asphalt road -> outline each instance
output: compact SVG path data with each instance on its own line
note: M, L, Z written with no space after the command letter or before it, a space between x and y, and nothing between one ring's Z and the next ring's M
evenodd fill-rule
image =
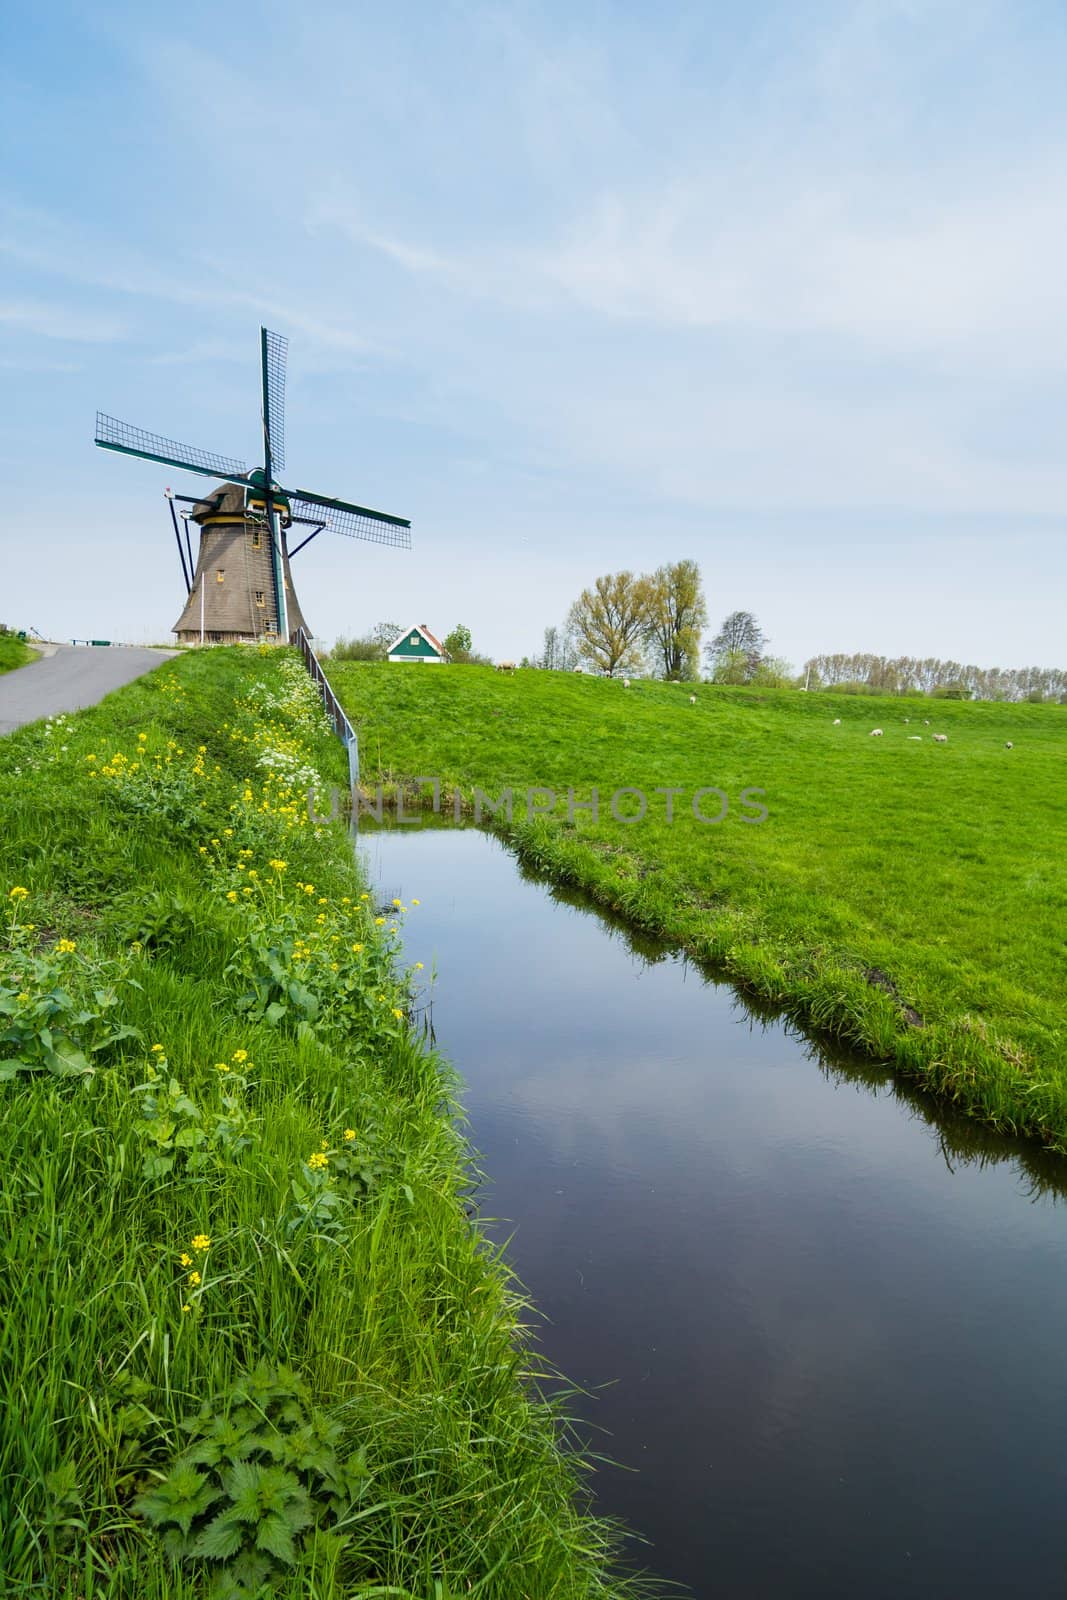
M138 648L105 648L57 646L52 653L24 667L0 675L0 735L43 717L76 710L95 704L108 693L159 665L174 652Z

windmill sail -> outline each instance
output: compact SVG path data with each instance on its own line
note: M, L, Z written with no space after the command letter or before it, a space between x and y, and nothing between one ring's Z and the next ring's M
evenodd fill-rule
M263 396L263 421L266 446L273 471L285 470L285 389L288 340L283 336L262 327L261 342Z
M228 458L151 433L98 411L96 419L95 443L99 446L232 482L245 484L249 470L242 461Z
M300 521L314 522L345 536L405 549L411 549L410 521L341 500L321 496L305 490L284 490L293 518Z

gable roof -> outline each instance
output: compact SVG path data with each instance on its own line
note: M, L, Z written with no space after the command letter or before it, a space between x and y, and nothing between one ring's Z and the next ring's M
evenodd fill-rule
M387 655L392 654L398 646L405 642L413 632L418 633L442 658L446 658L448 653L443 645L428 629L425 625L415 625L403 630L397 637L390 646Z

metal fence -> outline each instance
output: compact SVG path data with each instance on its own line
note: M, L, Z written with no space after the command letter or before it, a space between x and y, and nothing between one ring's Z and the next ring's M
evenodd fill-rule
M359 784L359 759L357 735L335 694L313 648L311 640L302 626L297 632L295 641L310 675L321 691L324 709L337 735L345 746L348 754L350 790L354 796Z

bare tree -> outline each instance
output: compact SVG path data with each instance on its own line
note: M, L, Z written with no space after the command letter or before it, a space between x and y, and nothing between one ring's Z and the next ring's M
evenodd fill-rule
M546 670L570 671L577 663L577 651L567 629L554 626L545 627L542 657L534 664Z
M641 642L649 626L651 588L649 579L625 571L598 577L592 589L585 589L568 614L568 627L574 638L578 656L596 669L610 676L621 670L632 670L641 663Z
M692 679L698 674L700 634L707 621L707 607L702 590L699 565L693 560L683 560L660 567L651 577L649 618L645 641L664 677L670 679Z

